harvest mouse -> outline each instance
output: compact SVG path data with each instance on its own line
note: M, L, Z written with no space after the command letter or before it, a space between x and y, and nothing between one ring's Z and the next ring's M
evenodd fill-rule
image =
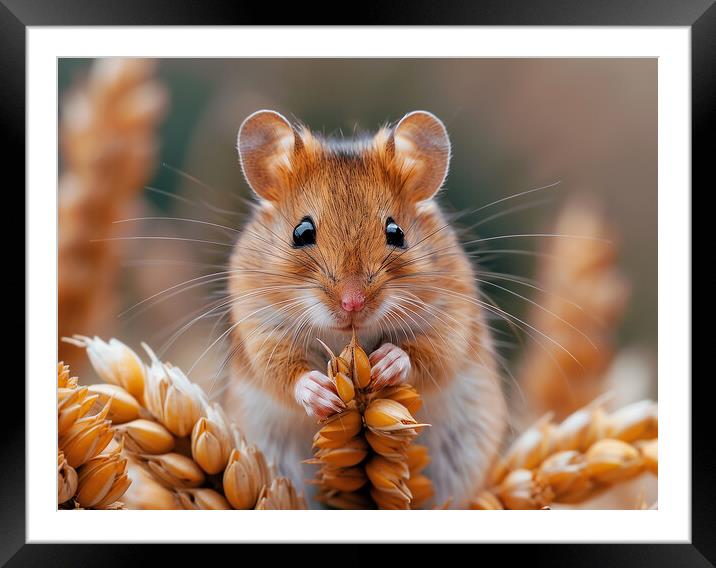
M459 244L455 231L434 200L447 176L451 146L444 124L430 112L418 111L407 114L395 126L380 128L375 135L349 139L335 139L316 135L303 125L293 125L277 112L262 109L246 118L238 133L238 150L244 176L259 200L233 248L230 271L232 377L226 405L240 428L299 489L314 475L315 467L301 464L309 456L318 421L344 408L333 384L324 373L327 358L316 337L338 353L350 341L353 328L370 358L373 379L384 386L408 382L419 390L424 402L417 419L430 424L417 441L428 446L432 461L426 473L434 483L436 506L450 500L451 507L464 507L480 486L501 442L508 419L484 303L479 296L472 264Z

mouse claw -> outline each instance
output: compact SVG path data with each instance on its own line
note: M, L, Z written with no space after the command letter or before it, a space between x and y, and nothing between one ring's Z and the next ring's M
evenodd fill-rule
M296 384L294 391L294 395L298 404L301 405L309 416L318 420L322 420L331 416L345 409L345 404L337 394L335 385L329 377L318 371L309 371L300 376Z
M394 386L406 382L410 373L411 367L410 359L407 353L402 349L390 343L385 343L368 357L372 366L371 371L371 378L373 382L373 389L378 390L390 386Z

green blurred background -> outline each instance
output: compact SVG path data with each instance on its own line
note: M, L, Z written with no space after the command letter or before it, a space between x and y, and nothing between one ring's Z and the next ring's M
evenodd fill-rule
M449 210L473 209L505 197L559 181L559 186L506 202L462 220L465 226L517 206L518 210L479 225L479 236L545 232L570 193L589 193L599 198L619 236L620 264L634 289L619 337L619 345L644 347L655 361L657 334L657 61L652 59L166 59L159 62L157 75L169 91L169 109L160 129L160 159L152 181L143 204L131 216L167 215L238 224L246 206L237 197L250 197L240 171L235 149L237 129L245 117L257 109L272 108L329 135L374 129L415 109L431 110L445 122L453 145L451 169L441 200ZM155 241L128 244L122 250L121 310L165 288L207 272L207 264L223 264L230 248ZM198 288L166 300L140 313L107 321L106 331L135 345L142 339L159 346L182 325L182 318L222 290L219 286ZM210 333L222 328L212 320L173 344L166 354L173 363L190 367L203 350ZM534 258L527 255L496 255L488 260L488 269L534 277ZM60 59L59 64L60 105L67 90L87 72L91 59ZM156 222L133 230L203 239L213 234L200 226ZM523 318L529 305L511 295L492 294L502 308ZM539 249L540 239L495 241L491 248ZM200 181L196 182L176 172L177 168ZM206 341L197 347L196 336Z

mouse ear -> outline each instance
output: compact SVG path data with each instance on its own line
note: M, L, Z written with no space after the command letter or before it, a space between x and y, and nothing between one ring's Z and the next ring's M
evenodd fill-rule
M450 156L450 142L446 128L436 116L426 111L414 111L404 116L394 128L388 140L388 153L392 158L395 167L404 184L405 191L410 193L416 202L431 198L440 188L447 174Z
M291 171L295 154L301 150L303 145L300 135L281 114L270 110L260 110L246 118L239 129L237 145L242 169L245 177L252 190L260 197L272 201L278 201L288 188L288 175Z

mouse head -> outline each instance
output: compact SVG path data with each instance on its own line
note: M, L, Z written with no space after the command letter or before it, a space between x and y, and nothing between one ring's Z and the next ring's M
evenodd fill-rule
M448 170L451 146L444 124L430 112L418 111L405 115L396 125L380 129L376 135L353 139L327 139L311 133L305 126L293 126L279 113L265 110L254 113L243 122L238 135L239 156L246 180L260 201L257 212L236 247L233 264L241 268L263 265L262 285L270 290L273 304L287 306L282 313L289 321L302 314L317 325L338 330L410 326L410 303L417 304L430 290L418 288L410 278L439 270L436 251L453 235L444 231L446 225L432 199L442 185Z

